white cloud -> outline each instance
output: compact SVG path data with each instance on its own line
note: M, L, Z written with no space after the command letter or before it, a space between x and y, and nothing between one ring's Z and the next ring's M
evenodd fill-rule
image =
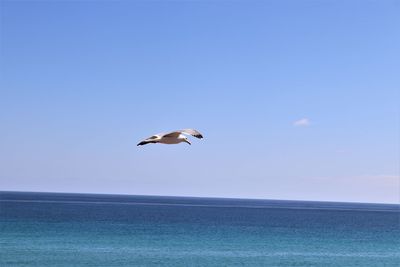
M307 118L302 118L294 122L293 123L294 126L301 126L299 127L309 126L310 124L310 120Z

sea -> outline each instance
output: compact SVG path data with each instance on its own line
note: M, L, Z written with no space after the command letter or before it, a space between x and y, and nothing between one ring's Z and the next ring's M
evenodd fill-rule
M0 192L0 266L24 266L28 267L49 266L108 266L253 266L338 266L342 267L361 266L365 267L390 266L400 267L400 205L392 204L342 203L326 202L180 197L52 193Z

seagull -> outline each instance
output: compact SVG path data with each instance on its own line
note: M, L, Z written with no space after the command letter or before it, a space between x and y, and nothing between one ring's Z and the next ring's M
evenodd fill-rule
M202 139L203 137L201 133L193 129L186 129L182 130L179 130L167 133L162 133L154 135L144 140L137 144L137 146L145 145L151 143L173 144L177 144L183 142L187 142L190 146L191 144L188 139L185 135L191 135L197 138Z

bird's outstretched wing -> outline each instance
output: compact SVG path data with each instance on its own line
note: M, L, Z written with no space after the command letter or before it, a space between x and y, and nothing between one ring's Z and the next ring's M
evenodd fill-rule
M137 144L137 146L143 145L151 143L157 143L158 141L161 137L158 135L154 135L144 140Z
M203 135L201 133L196 130L192 129L186 129L179 131L184 134L188 134L200 139L204 138L203 137Z
M150 140L159 139L160 137L160 135L154 135L150 137L145 140Z
M176 131L172 132L170 132L163 135L162 137L165 138L163 137L172 138L178 138L178 137L180 134L180 132Z
M180 130L168 133L162 136L165 137L169 137L176 138L181 134L186 134L191 135L195 137L200 139L203 138L202 134L196 130L192 129L182 129L184 130Z

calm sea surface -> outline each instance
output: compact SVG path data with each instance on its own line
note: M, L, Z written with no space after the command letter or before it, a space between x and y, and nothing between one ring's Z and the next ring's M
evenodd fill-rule
M256 200L141 196L35 193L0 192L0 266L171 266L360 266L400 266L400 205L332 203L318 202Z

